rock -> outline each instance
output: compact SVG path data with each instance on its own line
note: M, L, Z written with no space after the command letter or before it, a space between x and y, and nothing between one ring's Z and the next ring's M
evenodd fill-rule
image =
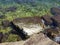
M0 15L0 19L4 19L5 17L5 15Z
M3 22L2 20L2 26L5 27L9 27L10 23L8 20L4 20Z
M31 37L25 41L14 42L10 42L2 43L0 45L60 45L60 44L57 43L53 41L47 37L42 33L38 33L40 34L36 34Z
M15 12L17 8L18 7L14 6L12 7L6 8L5 11L7 12L12 11L10 12Z
M54 38L54 42L55 41L60 44L60 36L58 36Z
M0 43L0 45L24 45L24 41L20 41L16 42L12 42Z
M19 33L22 31L25 34L27 33L29 36L35 33L37 33L40 32L41 30L43 30L43 27L41 26L42 24L41 18L37 16L34 16L34 17L24 17L24 18L17 18L12 21L11 23L14 28L16 31L18 30ZM16 30L15 28L17 28ZM18 30L19 29L19 30ZM21 30L22 29L22 30Z
M28 39L24 45L59 45L59 44L53 41L46 36L42 33L34 35L33 36L29 38L31 39Z
M2 41L3 37L3 33L1 31L0 33L0 44Z
M41 18L42 17L37 16L33 16L35 17L28 17L20 18L16 18L11 22L18 23L32 23L37 24L38 23L42 23Z
M60 15L60 7L52 7L54 8L50 8L52 9L50 10L53 15Z
M51 19L51 16L49 15L45 15L40 18L45 22L42 22L46 25L51 25L53 23Z
M60 27L60 15L58 15L60 14L56 15L51 18L53 22L53 26L56 27Z

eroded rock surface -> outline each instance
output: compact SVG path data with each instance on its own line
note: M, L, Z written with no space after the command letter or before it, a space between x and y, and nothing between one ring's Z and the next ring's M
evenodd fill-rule
M42 33L38 34L35 34L31 37L25 41L13 42L7 43L9 42L5 43L0 44L1 45L60 45L60 44L57 43L51 40L46 36Z
M29 39L28 39L24 45L59 45L59 44L51 40L46 36L42 33L34 35Z

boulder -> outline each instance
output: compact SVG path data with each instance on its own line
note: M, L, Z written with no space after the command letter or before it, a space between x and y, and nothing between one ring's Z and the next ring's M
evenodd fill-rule
M11 6L13 7L6 8L5 11L7 12L12 11L10 12L15 12L17 8L16 6Z
M52 7L51 10L50 10L53 15L60 15L60 7Z
M59 44L53 41L46 36L42 33L34 35L28 39L24 45L59 45Z

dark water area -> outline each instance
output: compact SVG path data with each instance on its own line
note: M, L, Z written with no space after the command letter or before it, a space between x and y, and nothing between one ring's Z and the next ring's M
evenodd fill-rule
M4 5L11 4L15 4L13 3L18 4L38 4L36 5L41 4L46 4L51 5L55 5L55 6L59 4L60 0L0 0L0 4L6 4Z

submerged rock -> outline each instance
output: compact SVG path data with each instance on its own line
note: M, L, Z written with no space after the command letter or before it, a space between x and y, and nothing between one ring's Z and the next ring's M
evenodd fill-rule
M9 20L6 20L2 21L2 26L5 27L9 27L10 25L10 24Z
M7 12L12 11L10 12L15 12L17 8L18 7L14 6L12 7L6 8L5 11Z
M52 9L50 10L53 15L60 15L60 7L52 7L54 8L50 8Z
M0 19L3 19L7 16L4 15L0 15Z
M1 31L0 33L0 44L2 41L3 37L3 33Z

